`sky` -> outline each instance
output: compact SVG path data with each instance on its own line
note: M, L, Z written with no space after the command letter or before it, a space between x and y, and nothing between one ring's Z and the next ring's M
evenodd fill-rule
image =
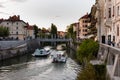
M92 5L96 4L95 3L95 0L0 0L0 18L4 18L7 19L10 17L8 16L16 15L20 15L21 20L25 20L23 21L30 23L28 24L32 25L36 24L39 28L45 27L43 28L50 28L51 24L52 23L56 25L59 32L60 31L65 31L67 25L71 25L70 24L78 21L78 19L87 13L89 13L91 9Z

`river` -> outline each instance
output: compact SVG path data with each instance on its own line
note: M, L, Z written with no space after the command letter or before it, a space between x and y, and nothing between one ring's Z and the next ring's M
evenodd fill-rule
M34 57L30 54L28 54L14 58L6 60L0 62L0 80L75 80L77 76L78 71L80 70L80 66L73 60L69 57L68 58L66 63L52 63L52 61L51 57L41 58L43 57Z

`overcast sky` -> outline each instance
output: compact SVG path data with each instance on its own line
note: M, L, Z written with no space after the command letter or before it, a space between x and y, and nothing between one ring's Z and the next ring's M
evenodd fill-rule
M32 25L34 25L35 24L41 28L43 27L48 28L52 25L50 24L53 23L57 26L59 31L61 30L65 31L67 25L71 24L72 23L77 22L79 18L88 12L89 13L92 6L95 2L95 0L0 0L0 18L8 18L9 16L16 15L20 15L22 20L26 21L24 22L28 22Z

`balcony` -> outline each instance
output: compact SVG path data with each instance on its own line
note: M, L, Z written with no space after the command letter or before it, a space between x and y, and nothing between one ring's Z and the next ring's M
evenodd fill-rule
M112 19L110 18L111 19L106 19L105 22L105 27L111 28L112 26Z

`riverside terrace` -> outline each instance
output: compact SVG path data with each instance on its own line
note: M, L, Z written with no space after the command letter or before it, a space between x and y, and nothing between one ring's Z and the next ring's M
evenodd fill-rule
M107 67L107 72L111 79L112 80L120 80L120 49L115 47L110 46L105 44L100 44L100 46L98 54L98 58L97 62L96 60L93 62L90 63L95 64L101 64L105 63Z

